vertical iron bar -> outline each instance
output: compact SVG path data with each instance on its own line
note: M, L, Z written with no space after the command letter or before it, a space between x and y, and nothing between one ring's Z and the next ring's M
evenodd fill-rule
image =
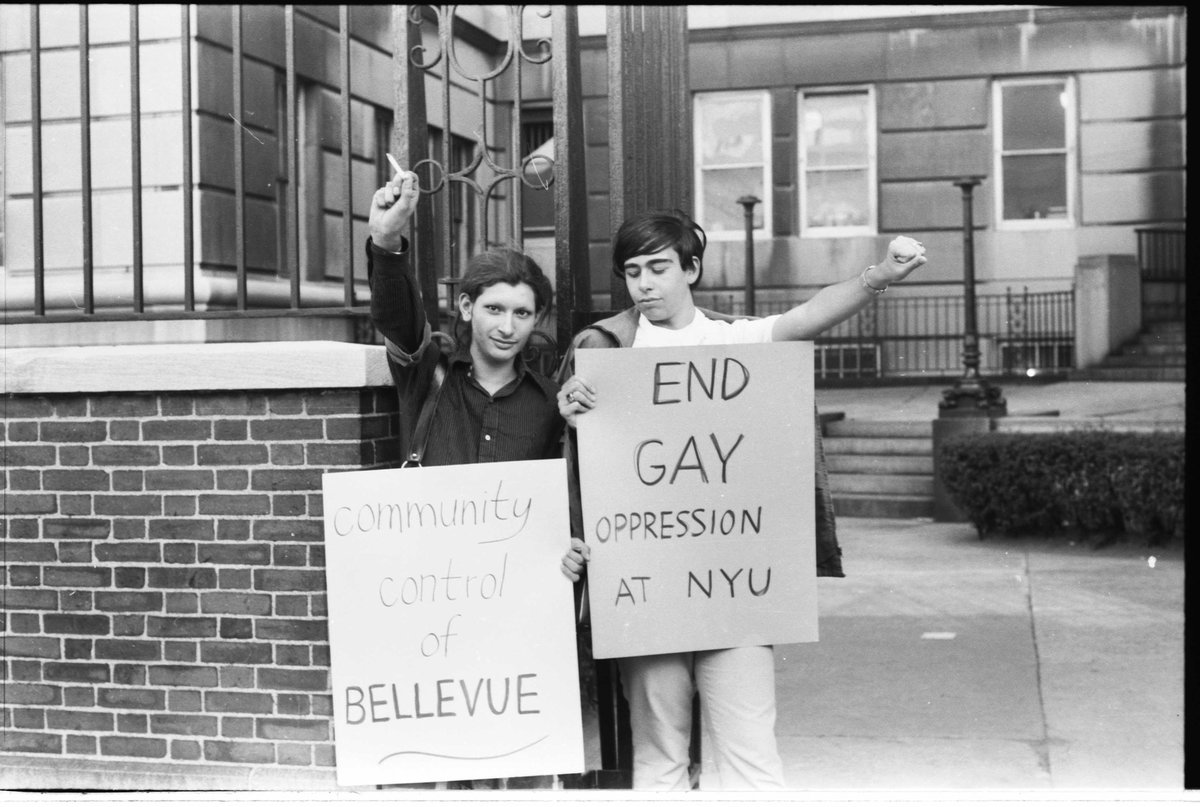
M91 163L90 110L89 11L88 4L80 3L79 8L80 101L82 236L82 247L84 311L88 314L94 314L94 268Z
M40 316L45 314L45 274L42 176L43 172L42 153L41 68L40 23L40 4L30 4L31 85L32 153L34 279L34 313Z
M744 253L745 275L744 297L745 301L745 313L750 316L754 316L756 312L756 285L754 259L753 228L754 208L761 200L752 195L746 195L737 199L736 203L743 207L745 236L745 249Z
M291 307L295 309L300 307L301 272L299 254L299 176L297 147L298 141L296 93L295 26L295 5L285 5L285 51L286 111L283 125L287 140L287 166L288 180L286 230L284 263L291 270Z
M242 6L236 5L231 8L232 42L232 54L234 162L235 204L235 254L237 277L237 300L238 310L246 310L248 297L245 227L244 143L242 118L244 114L243 83L243 55Z
M130 7L129 40L130 53L131 143L131 163L132 169L131 186L133 229L133 283L134 309L138 314L144 311L143 266L143 247L141 145L140 68L139 6L133 3Z
M343 207L342 234L344 262L344 300L347 307L354 306L353 201L351 123L350 53L349 7L342 4L339 8L339 30L341 101L341 145L343 168Z
M443 56L440 89L442 120L441 153L439 157L444 184L438 202L438 209L442 226L439 232L439 253L442 264L441 268L447 287L447 311L454 312L454 294L457 284L459 269L453 259L451 180L452 166L452 142L453 138L450 93L452 65L449 55L452 50L454 8L450 6L439 18L438 36ZM484 150L488 149L486 89L480 81L479 94L481 109L481 142L476 146ZM481 220L481 244L484 249L490 246L488 206L485 198Z
M507 183L512 189L510 201L511 238L519 250L524 248L523 217L523 201L525 190L520 171L521 151L521 129L523 93L522 21L522 6L514 6L510 12L512 37L517 53L510 68L513 72L513 97L509 136L510 164L518 176Z
M181 4L181 124L183 168L181 192L183 207L183 246L184 306L187 311L195 311L194 256L194 234L192 136L191 49L190 45L191 31L190 19L191 7L187 4Z

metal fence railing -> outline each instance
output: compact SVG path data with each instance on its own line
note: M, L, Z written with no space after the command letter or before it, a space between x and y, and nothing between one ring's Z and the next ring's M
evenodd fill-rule
M963 372L964 300L958 296L898 297L876 299L866 308L815 340L817 379L858 379L915 376L950 377ZM1061 373L1074 367L1074 295L1072 291L1038 292L1008 290L1005 294L980 295L976 301L982 372L1007 376ZM744 295L738 292L712 294L711 305L722 313L741 314L745 312ZM761 316L782 313L802 300L757 300L756 314Z
M1137 232L1139 269L1141 274L1143 298L1142 311L1143 322L1180 321L1186 317L1186 230L1182 228L1138 228Z

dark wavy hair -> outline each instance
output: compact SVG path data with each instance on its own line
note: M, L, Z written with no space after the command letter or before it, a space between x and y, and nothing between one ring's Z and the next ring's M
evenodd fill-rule
M465 293L472 304L485 289L497 283L506 283L512 285L527 284L534 291L536 315L539 321L548 314L553 302L553 294L550 282L536 261L524 253L512 248L495 248L470 257L455 296L455 310L458 310L457 300ZM457 313L453 333L460 344L469 344L469 339L464 340L464 336L469 329L464 330L461 315Z
M703 272L703 255L707 241L704 229L682 211L677 209L671 211L659 210L636 214L625 220L618 229L613 240L612 257L614 274L624 276L624 263L631 258L672 248L678 253L681 263L685 268L691 265L693 258L699 259L699 268L695 282L699 282Z

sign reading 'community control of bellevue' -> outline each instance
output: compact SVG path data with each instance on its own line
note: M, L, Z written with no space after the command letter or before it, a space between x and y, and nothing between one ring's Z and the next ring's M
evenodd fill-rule
M577 419L584 528L591 555L587 572L594 657L605 658L817 640L814 517L814 412L812 343L804 342L709 347L581 350L576 355L576 372L597 389L597 407Z
M343 785L406 783L580 772L584 768L572 583L559 570L570 541L565 463L562 459L325 474L323 484L337 779Z

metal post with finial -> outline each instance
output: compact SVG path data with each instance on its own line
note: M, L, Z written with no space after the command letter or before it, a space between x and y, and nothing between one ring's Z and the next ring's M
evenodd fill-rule
M737 203L744 207L745 239L745 313L750 316L755 316L756 283L754 261L753 230L753 208L762 200L752 195L746 195L738 198Z

